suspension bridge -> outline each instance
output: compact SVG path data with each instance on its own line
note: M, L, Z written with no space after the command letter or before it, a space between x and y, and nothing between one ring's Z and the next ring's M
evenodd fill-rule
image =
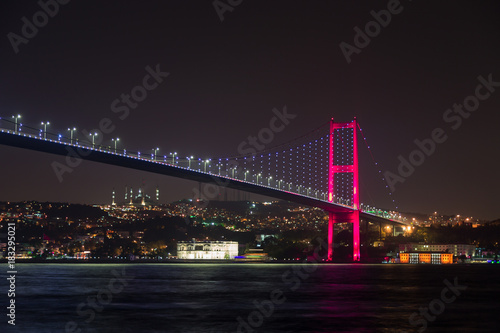
M328 233L328 260L333 257L334 227L336 223L353 223L353 261L360 261L360 219L381 223L388 222L392 224L409 225L397 211L387 211L364 205L360 201L358 162L358 132L363 133L355 117L352 122L336 122L332 119L323 125L291 141L253 154L201 159L192 156L181 158L176 152L161 156L157 147L144 152L127 150L119 146L119 138L111 139L110 145L96 144L96 132L81 140L75 133L77 128L68 128L69 136L46 131L51 122L42 122L40 126L24 125L20 122L21 116L17 115L10 118L0 118L0 144L43 152L66 156L66 165L59 163L59 171L64 172L65 168L70 168L77 158L202 182L267 196L323 209L329 214Z

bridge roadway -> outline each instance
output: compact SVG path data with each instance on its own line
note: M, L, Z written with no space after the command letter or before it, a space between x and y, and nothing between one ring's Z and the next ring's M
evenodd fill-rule
M113 152L49 139L41 139L34 135L20 133L16 134L3 128L0 132L0 144L15 147L65 156L73 157L78 156L82 159L107 164L181 178L198 182L209 183L248 192L319 208L329 212L340 213L348 213L354 211L352 207L331 202L263 185L256 184L246 181L199 171L166 163ZM360 211L360 218L379 223L409 225L407 223Z

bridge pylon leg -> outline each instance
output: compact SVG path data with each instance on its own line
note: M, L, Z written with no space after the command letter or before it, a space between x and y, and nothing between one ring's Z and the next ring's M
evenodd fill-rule
M328 261L332 261L333 257L333 249L334 225L336 222L336 218L334 213L330 212L329 213L328 233Z
M360 225L359 210L354 210L356 211L352 212L351 221L353 224L353 261L355 262L360 261Z
M353 261L355 262L360 261L360 224L359 211L357 210L350 213L335 213L329 212L328 235L328 261L332 261L333 257L334 237L334 227L335 223L342 222L349 222L353 224Z

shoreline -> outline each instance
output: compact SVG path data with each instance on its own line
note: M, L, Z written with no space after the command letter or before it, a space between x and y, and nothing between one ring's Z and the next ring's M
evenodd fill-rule
M443 266L443 264L434 265L435 264L412 264L372 262L368 261L356 262L337 261L331 262L308 262L304 260L283 260L261 261L239 261L223 259L219 260L190 259L171 259L167 260L141 259L136 260L120 259L66 259L16 259L16 264L304 264L308 263L313 264L339 264L370 265L411 265L434 266ZM489 264L486 262L472 262L470 263L464 263L444 264L453 266L458 264L462 265L479 264ZM0 264L6 264L9 262L5 259L0 259Z
M162 260L148 259L138 259L134 260L124 259L48 259L16 259L16 264L26 263L59 264L71 263L82 264L107 264L111 263L128 264L176 264L183 263L188 264L192 263L223 264L248 264L257 263L261 264L288 263L304 263L307 261L301 260L290 260L254 261L242 261L223 259L166 259ZM8 263L8 261L0 258L0 263ZM335 263L349 264L353 262L332 262ZM328 263L326 262L308 262L311 263Z

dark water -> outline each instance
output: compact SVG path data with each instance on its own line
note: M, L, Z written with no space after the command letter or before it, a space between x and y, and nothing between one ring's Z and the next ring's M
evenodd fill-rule
M441 266L419 265L331 265L245 264L18 264L16 295L16 327L7 325L6 308L8 287L4 278L0 283L2 298L2 320L0 332L65 332L66 325L76 332L237 332L251 332L373 332L418 332L427 321L427 332L500 332L500 265L457 265ZM456 277L459 286L466 286L466 290L442 291L448 286L443 282L446 278L453 285ZM427 308L430 304L434 307L426 319L418 313L420 308ZM238 317L244 318L246 324L239 324ZM254 302L262 308L260 313Z

